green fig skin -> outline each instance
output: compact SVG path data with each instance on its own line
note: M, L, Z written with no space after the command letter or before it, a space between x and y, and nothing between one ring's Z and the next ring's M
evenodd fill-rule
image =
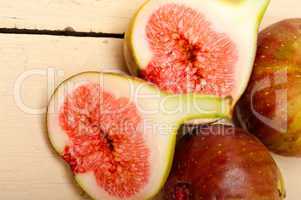
M301 157L301 19L288 19L275 24L262 31L259 36L257 56L255 61L254 70L252 75L246 92L238 103L236 110L236 116L241 126L256 136L271 150L281 155L290 156Z
M282 177L280 171L267 149L258 139L242 130L237 128L216 125L198 130L196 134L184 137L179 143L177 147L172 170L162 194L164 200L260 200L280 200L284 199L285 191Z

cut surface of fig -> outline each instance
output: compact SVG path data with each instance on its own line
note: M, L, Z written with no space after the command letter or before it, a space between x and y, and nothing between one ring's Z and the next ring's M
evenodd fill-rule
M124 199L138 200L151 198L160 190L167 178L171 166L176 138L176 133L181 124L187 120L197 118L211 119L228 117L230 108L229 100L211 96L191 95L183 95L171 96L163 93L157 88L141 80L121 75L105 73L87 72L72 77L61 84L54 93L49 104L47 118L48 133L51 143L55 149L70 167L79 185L93 198L97 200Z
M159 86L161 89L170 93L190 93L194 92L202 94L222 96L232 96L235 102L240 96L244 90L248 81L252 68L256 48L257 32L258 26L269 0L254 0L256 1L245 0L237 4L232 1L190 0L185 1L169 0L150 0L142 6L134 17L126 35L125 50L125 55L130 71L135 74Z
M82 85L75 89L66 99L60 111L59 120L60 126L67 134L70 140L70 144L65 147L63 157L65 161L69 163L74 173L84 173L93 171L100 186L111 195L115 195L119 197L129 197L139 191L143 185L147 183L149 176L149 150L146 145L138 126L141 122L141 118L135 105L125 98L116 98L109 93L101 90L99 84L91 84Z
M221 96L229 95L234 85L234 67L237 61L238 53L234 42L225 34L215 32L211 27L209 22L205 20L204 16L195 10L184 5L171 4L164 5L153 13L150 18L146 27L146 35L150 50L153 52L153 57L149 62L145 70L142 70L140 75L144 78L160 86L160 88L173 93L182 93L197 92L207 94L213 94Z

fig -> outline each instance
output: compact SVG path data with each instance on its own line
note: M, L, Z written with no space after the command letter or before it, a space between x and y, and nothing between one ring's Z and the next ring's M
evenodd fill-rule
M241 129L230 126L214 125L200 128L193 134L185 136L178 144L176 149L174 163L170 175L162 193L162 199L167 200L249 200L282 200L285 196L285 192L284 185L280 170L264 145L254 136Z
M176 139L177 130L185 120L197 118L228 118L230 110L230 99L211 96L197 95L167 95L151 84L136 78L109 73L86 72L72 77L61 84L56 90L51 98L48 108L47 121L49 139L54 148L70 167L78 183L86 193L96 200L111 200L122 199L139 200L152 198L163 186L168 176L172 163Z
M272 25L261 32L259 36L258 48L258 52L256 57L254 69L249 85L245 94L239 102L235 111L237 120L241 126L251 133L256 135L271 150L281 155L288 156L301 157L301 19L288 19Z
M130 24L126 35L124 52L128 67L131 73L140 77L157 85L164 91L175 94L190 93L196 92L201 94L221 96L221 97L232 96L234 105L246 88L252 69L255 56L258 27L265 11L269 3L269 0L241 0L237 1L229 0L187 0L183 1L173 0L149 0L142 6L133 18Z

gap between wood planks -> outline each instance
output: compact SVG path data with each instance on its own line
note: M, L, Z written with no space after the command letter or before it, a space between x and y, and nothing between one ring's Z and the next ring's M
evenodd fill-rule
M103 38L101 37L110 38L115 38L122 39L124 38L124 34L122 33L111 33L91 32L78 32L74 31L71 27L63 30L38 30L28 29L8 28L0 28L0 35L1 33L10 34L23 34L40 35L44 35L63 36L84 37L94 37Z

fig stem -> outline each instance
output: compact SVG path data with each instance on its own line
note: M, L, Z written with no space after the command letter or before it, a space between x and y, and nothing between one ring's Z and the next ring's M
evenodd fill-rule
M161 104L161 110L164 115L168 115L170 119L175 121L179 126L188 121L196 119L221 119L219 118L232 119L231 115L232 99L231 97L222 98L214 96L208 96L193 94L186 95L167 95L163 100Z

